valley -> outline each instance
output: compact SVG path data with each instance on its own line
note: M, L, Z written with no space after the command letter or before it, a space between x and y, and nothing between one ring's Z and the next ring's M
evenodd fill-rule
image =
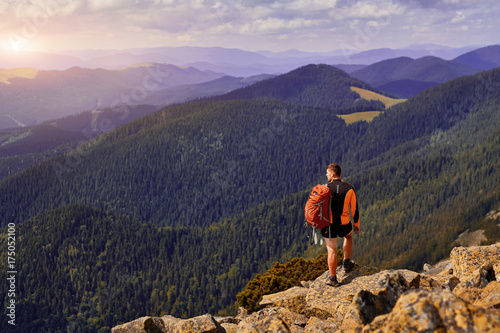
M113 106L85 109L49 119L44 123L23 128L5 128L0 134L0 202L0 226L15 225L18 233L16 259L20 277L17 319L24 331L53 332L77 327L84 332L99 332L140 317L170 315L185 319L206 313L234 315L238 307L236 296L249 281L279 263L299 257L311 259L326 250L310 241L310 230L304 227L303 207L312 186L325 182L325 167L334 161L342 165L344 179L355 186L360 203L361 231L355 238L355 258L359 265L420 270L425 262L437 262L448 255L456 239L466 232L474 234L483 229L486 243L500 240L498 218L488 218L500 205L500 109L500 68L449 78L405 99L382 90L329 64L306 64L286 72L247 78L230 78L219 73L168 67L182 76L191 71L208 80L169 88L195 92L188 99L166 104L167 89L147 95L158 102L125 104L126 116ZM148 72L134 67L125 86L123 76L108 87L124 86L117 96L139 84ZM73 68L75 82L82 82L80 73L107 75L104 71ZM91 80L81 89L82 99L90 99ZM44 73L55 81L65 85L56 71ZM0 286L2 301L7 301L6 284ZM7 271L5 255L2 251L1 270ZM2 83L2 93L16 84ZM1 237L0 244L5 247L6 237ZM18 77L15 81L37 80ZM68 86L65 93L77 88Z

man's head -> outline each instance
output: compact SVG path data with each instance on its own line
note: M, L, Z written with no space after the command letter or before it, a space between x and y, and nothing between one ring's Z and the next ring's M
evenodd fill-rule
M328 181L332 181L334 179L340 178L341 176L341 167L337 164L334 163L327 166L327 172L326 174Z

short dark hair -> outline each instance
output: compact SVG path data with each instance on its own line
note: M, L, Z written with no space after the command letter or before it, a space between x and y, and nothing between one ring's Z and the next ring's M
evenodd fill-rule
M341 177L341 168L339 164L334 163L327 166L327 170L331 170L336 176Z

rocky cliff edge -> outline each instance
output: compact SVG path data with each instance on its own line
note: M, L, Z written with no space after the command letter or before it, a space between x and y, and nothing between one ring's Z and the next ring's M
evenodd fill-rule
M500 332L500 243L487 246L457 247L452 250L450 258L433 266L426 264L422 273L405 270L388 270L380 271L376 268L356 266L348 275L339 269L338 276L341 286L334 288L327 285L328 271L314 281L303 282L303 287L294 287L285 291L265 296L261 302L263 309L250 315L243 310L235 317L215 317L209 314L189 319L181 319L170 316L156 317L144 317L113 328L111 333L128 333L243 332L412 332Z

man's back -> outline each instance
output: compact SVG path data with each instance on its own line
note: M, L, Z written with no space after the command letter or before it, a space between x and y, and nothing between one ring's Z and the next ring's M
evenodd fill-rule
M328 183L328 187L330 188L332 197L330 201L331 203L332 223L341 224L347 224L351 221L349 215L351 211L355 225L359 220L359 215L357 201L354 186L348 183L344 182L340 179L335 179Z

